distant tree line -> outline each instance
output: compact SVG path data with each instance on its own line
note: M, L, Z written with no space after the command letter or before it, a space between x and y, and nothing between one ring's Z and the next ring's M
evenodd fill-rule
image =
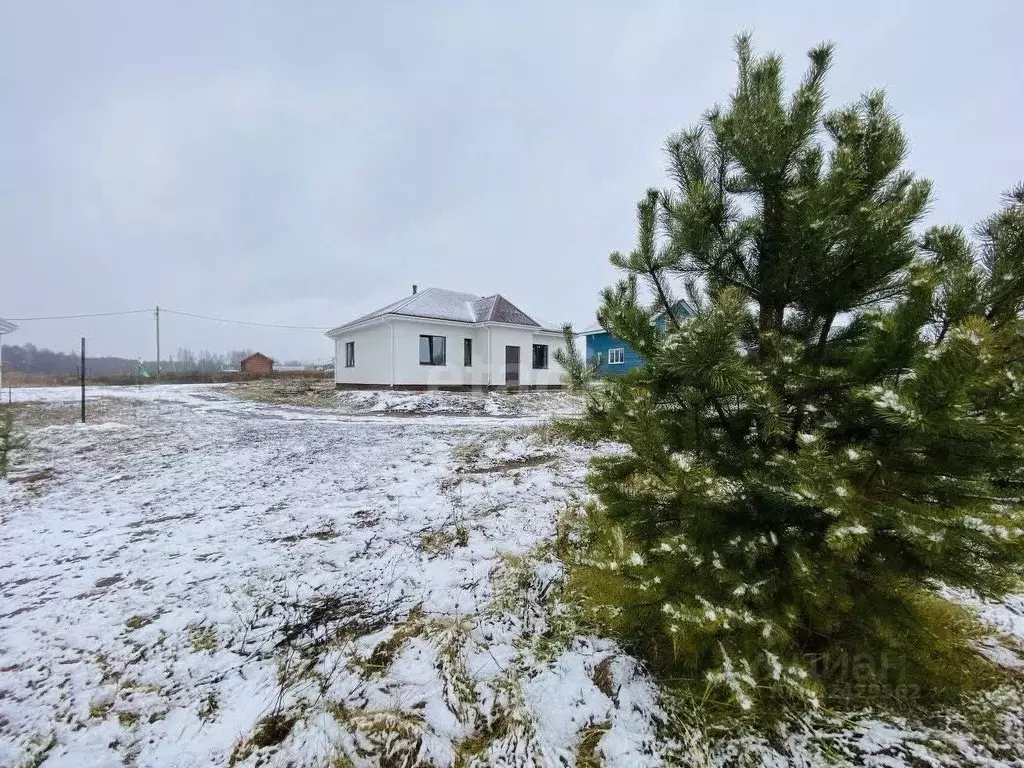
M161 362L161 370L180 372L211 372L220 371L226 368L237 368L242 359L251 355L254 351L247 349L230 350L226 355L212 352L208 349L201 349L197 355L188 347L179 347L176 352Z
M72 374L78 372L80 363L80 355L76 352L68 353L39 348L29 342L24 345L2 345L2 363L5 370L44 374ZM109 356L102 357L86 357L86 371L100 375L134 372L138 366L138 360Z
M80 356L76 350L67 353L38 348L35 344L27 343L23 345L3 345L2 350L2 361L4 370L38 374L75 374L79 372ZM215 353L203 348L197 354L187 347L179 347L177 351L159 362L161 371L172 372L197 372L210 373L230 369L237 369L241 360L254 353L252 349L232 349L226 354ZM112 356L86 357L86 369L89 376L98 376L138 372L140 360ZM144 370L152 374L156 369L156 360L144 360L140 362ZM303 365L298 361L279 361L281 365Z

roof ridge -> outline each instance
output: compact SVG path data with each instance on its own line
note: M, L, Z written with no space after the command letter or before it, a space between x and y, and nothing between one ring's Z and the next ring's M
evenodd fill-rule
M429 286L421 290L416 290L404 299L401 299L396 303L403 307L410 302L432 291L438 290L435 286Z
M445 292L443 293L456 294L466 296L473 296L475 299L484 298L475 293L435 286L430 286L420 291L418 295L431 291L431 290Z
M381 319L390 315L446 320L472 324L489 323L500 323L539 328L545 326L498 292L486 296L434 286L430 286L375 311L357 318L328 332L330 336L348 327Z
M514 303L499 293L495 294L495 301L492 307L492 314L498 303L498 299L505 302L507 304L536 326L542 327L542 324L526 312L518 305Z
M495 292L491 298L493 299L488 315L488 321L492 321L495 311L498 305L499 300L508 301L499 292Z

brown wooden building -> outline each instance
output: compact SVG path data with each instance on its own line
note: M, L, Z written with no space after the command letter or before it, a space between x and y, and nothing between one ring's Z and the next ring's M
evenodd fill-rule
M240 362L240 369L242 373L255 374L270 374L273 370L273 360L261 353L257 352L244 359Z

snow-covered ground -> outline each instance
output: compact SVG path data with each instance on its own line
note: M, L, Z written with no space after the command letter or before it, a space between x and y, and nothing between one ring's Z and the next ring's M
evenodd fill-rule
M534 610L529 593L538 577L517 559L552 534L556 518L582 487L586 456L579 448L545 446L528 431L539 415L503 419L468 416L394 417L244 402L221 387L90 388L88 424L60 423L74 418L75 389L14 390L15 401L26 402L29 448L15 461L9 482L0 481L0 765L11 765L38 755L46 766L94 766L308 765L389 753L443 765L475 755L486 764L504 757L517 764L572 762L582 736L601 737L608 753L640 765L653 737L654 689L606 642L586 639L540 664L523 636ZM624 686L608 696L593 681L600 663ZM494 610L496 588L507 606Z
M775 740L709 738L701 727L658 734L665 719L654 683L607 639L551 640L549 599L560 565L540 544L552 539L558 517L584 495L587 450L541 440L535 429L552 415L579 407L566 395L496 396L360 393L330 395L330 408L243 401L227 386L90 388L88 424L75 424L77 389L13 390L30 446L16 456L9 479L0 485L0 766L262 766L428 765L655 765L676 752L678 764L821 765L824 761L873 766L1024 765L1024 719L1008 717L986 742L954 732L959 723L928 729L872 715L818 723ZM1000 632L1024 638L1024 602L1015 597L1003 605L974 605Z
M581 398L562 392L475 392L335 391L330 385L317 381L314 390L317 404L329 408L311 408L304 404L302 396L308 384L302 380L269 380L240 384L152 385L139 387L129 386L89 386L86 390L86 403L113 400L162 405L187 405L208 412L230 408L233 412L268 416L267 402L260 402L264 397L278 407L273 410L274 418L325 421L335 416L347 421L359 415L376 419L392 417L441 417L447 426L474 424L486 429L516 424L539 423L555 416L567 416L580 413ZM15 403L40 402L78 407L82 395L78 387L13 388L6 394ZM485 425L476 416L498 417L507 421ZM474 421L466 421L459 417L470 417Z

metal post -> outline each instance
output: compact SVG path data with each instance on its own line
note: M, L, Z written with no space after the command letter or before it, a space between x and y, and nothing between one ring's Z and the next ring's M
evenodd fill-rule
M85 393L86 381L86 353L85 348L86 340L83 336L81 339L81 364L80 368L81 372L80 376L81 386L81 422L85 424L86 418L86 397Z
M159 379L161 369L160 342L160 310L157 304L155 311L156 335L156 367L155 374L157 379Z

